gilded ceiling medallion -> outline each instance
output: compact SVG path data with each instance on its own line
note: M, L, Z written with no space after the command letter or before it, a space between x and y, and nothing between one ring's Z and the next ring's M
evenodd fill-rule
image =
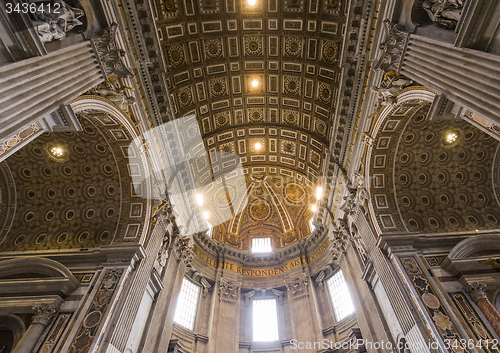
M338 44L336 43L328 41L324 43L323 50L323 59L326 61L330 62L334 61L337 55L338 49Z
M185 54L184 56L184 51L182 47L178 45L177 45L170 47L168 51L168 55L172 66L177 67L183 64L184 62Z
M235 192L231 187L227 186L225 187L220 187L216 192L214 196L214 200L215 202L218 206L227 207L229 201L234 199Z
M251 218L256 221L264 221L268 219L271 215L271 205L266 200L260 199L256 199L250 204L249 209L249 213Z
M302 51L302 40L298 38L295 38L291 37L293 38L288 38L285 42L285 51L289 56L293 56L296 57L301 55Z
M207 57L214 59L222 56L222 42L218 39L213 39L205 42L205 49Z
M303 201L305 199L306 193L303 187L295 183L290 183L285 186L284 191L285 197L287 201L294 203L299 203Z

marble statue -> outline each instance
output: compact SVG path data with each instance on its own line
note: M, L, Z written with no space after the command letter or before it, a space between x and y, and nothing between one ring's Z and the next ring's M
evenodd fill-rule
M425 0L422 5L423 9L428 13L429 17L432 21L444 26L445 27L451 29L455 28L460 18L462 11L464 5L463 0Z
M84 15L83 10L69 6L63 0L54 0L53 4L45 5L41 9L40 6L34 14L35 20L33 21L34 27L39 36L42 43L47 43L56 40L61 40L66 37L66 33L72 30L74 27L82 24L82 22L78 19ZM60 7L55 6L58 3Z

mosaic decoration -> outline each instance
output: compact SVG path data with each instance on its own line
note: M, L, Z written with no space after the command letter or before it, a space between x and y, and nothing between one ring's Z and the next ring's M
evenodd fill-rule
M81 284L90 284L95 274L94 272L89 272L91 273L78 273L74 274L75 278L79 280Z
M57 316L52 325L48 333L40 347L37 351L37 353L50 353L54 352L54 349L58 343L60 338L67 326L71 318L73 313L69 313L61 312Z
M413 286L419 295L419 299L423 302L425 308L443 341L450 346L450 351L457 353L469 352L461 348L459 344L454 344L458 341L459 343L461 338L456 328L450 319L449 315L441 303L414 257L409 258L400 258L402 264L405 270L408 275ZM458 348L453 347L453 345L457 346Z
M492 344L494 337L479 316L463 292L454 292L449 294L452 300L455 305L459 310L461 315L466 322L469 328L473 333L478 342L482 342L481 347L482 345L483 350L489 353L492 352L498 352L498 350L493 348Z
M38 123L34 123L22 131L10 137L4 141L0 141L0 157L17 146L19 146L22 142L38 133L42 129Z
M88 352L90 346L97 332L100 323L110 303L118 283L124 270L122 269L111 269L106 271L103 280L93 299L91 304L87 311L83 320L69 349L68 353L77 353Z
M429 266L440 266L442 262L446 259L446 255L442 256L426 256L425 258Z

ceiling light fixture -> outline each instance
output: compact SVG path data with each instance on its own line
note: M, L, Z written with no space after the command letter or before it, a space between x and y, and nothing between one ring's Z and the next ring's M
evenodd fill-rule
M257 2L256 0L248 0L248 5L251 6L255 6Z
M448 134L447 134L446 138L446 142L448 143L452 143L456 141L458 137L456 133L450 133Z
M260 142L256 142L254 146L255 148L255 150L260 151L262 148L262 144Z
M253 80L251 83L252 87L256 88L259 84L259 81L257 80Z
M203 196L200 194L196 194L196 198L197 202L199 205L200 206L204 205L203 204Z
M316 190L316 199L319 199L317 200L321 199L323 192L323 191L322 187L320 187L318 186Z
M312 205L311 208L312 211L315 212L317 211L317 206L316 205Z
M209 213L205 211L204 213L204 217L207 221L209 217Z
M58 147L53 147L51 150L51 152L54 156L59 157L60 157L63 155L63 151L62 148Z

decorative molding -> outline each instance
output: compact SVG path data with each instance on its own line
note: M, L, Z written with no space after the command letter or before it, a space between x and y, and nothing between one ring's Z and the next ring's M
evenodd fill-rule
M284 304L284 292L280 291L276 289L271 289L271 290L274 295L278 296L278 301L280 304Z
M191 248L191 238L187 236L181 237L180 236L175 240L174 247L177 254L178 261L182 261L186 266L190 265L193 259L194 253Z
M402 59L408 43L409 33L404 32L404 26L399 24L394 24L389 19L385 19L383 22L387 31L387 36L385 42L381 43L379 47L382 51L382 55L373 67L375 70L379 69L385 72L395 71L399 73L402 63Z
M250 300L251 296L252 297L256 294L256 290L253 290L249 292L244 294L245 300L245 304L247 307Z
M110 26L103 30L102 34L98 37L91 40L91 42L95 48L98 55L99 61L106 79L110 76L114 76L122 78L127 77L132 77L133 74L125 65L122 58L126 54L125 50L118 48L117 40L116 40L118 32L118 23L113 22Z
M324 287L324 281L325 275L326 277L324 270L320 271L315 280L316 285L320 287L323 291Z

